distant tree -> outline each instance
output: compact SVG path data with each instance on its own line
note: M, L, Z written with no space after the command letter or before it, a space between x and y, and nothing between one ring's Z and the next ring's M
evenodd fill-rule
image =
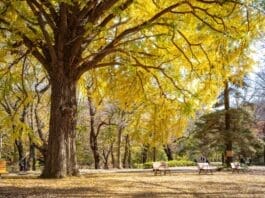
M246 156L250 156L251 154L256 152L256 150L260 148L261 144L260 140L255 135L253 132L255 124L252 116L247 112L242 109L237 109L229 108L230 122L230 128L228 132L225 124L225 115L227 110L218 111L204 115L195 123L195 127L194 131L191 136L196 146L195 147L201 151L201 153L208 155L213 152L221 152L225 151L227 142L232 141L233 143L233 148L234 152L238 155Z

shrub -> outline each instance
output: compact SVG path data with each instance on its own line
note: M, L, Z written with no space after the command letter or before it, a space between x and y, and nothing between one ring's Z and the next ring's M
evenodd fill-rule
M149 169L152 168L152 163L154 162L147 162L143 164L143 168L145 169Z
M167 162L169 167L184 166L193 166L196 164L192 161L188 160L181 159L183 160L175 160L169 161Z

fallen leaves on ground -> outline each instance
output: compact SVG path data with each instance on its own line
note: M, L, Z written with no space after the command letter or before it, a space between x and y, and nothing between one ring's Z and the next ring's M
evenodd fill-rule
M82 175L81 177L76 177L60 179L50 179L28 178L12 179L6 178L0 179L0 197L265 197L265 177L264 173L247 173L233 174L230 172L217 172L212 175L200 175L196 173L173 173L170 175L162 175L154 176L152 172L148 173L102 173Z

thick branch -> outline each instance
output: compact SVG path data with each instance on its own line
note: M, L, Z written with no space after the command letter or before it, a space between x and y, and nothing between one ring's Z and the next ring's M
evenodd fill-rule
M181 5L186 4L186 1L182 1L180 2L175 4L164 9L156 14L151 18L140 24L136 26L125 30L121 33L115 38L98 53L95 55L93 59L88 61L84 63L78 68L77 73L77 78L78 78L85 72L100 61L111 52L111 49L115 47L115 43L116 44L125 37L129 35L130 34L135 33L139 31L147 26L162 16Z

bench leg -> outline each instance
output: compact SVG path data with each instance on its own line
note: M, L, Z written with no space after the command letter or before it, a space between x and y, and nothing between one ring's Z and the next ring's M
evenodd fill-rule
M171 171L169 170L165 170L164 173L164 175L168 174L166 173L171 174Z

